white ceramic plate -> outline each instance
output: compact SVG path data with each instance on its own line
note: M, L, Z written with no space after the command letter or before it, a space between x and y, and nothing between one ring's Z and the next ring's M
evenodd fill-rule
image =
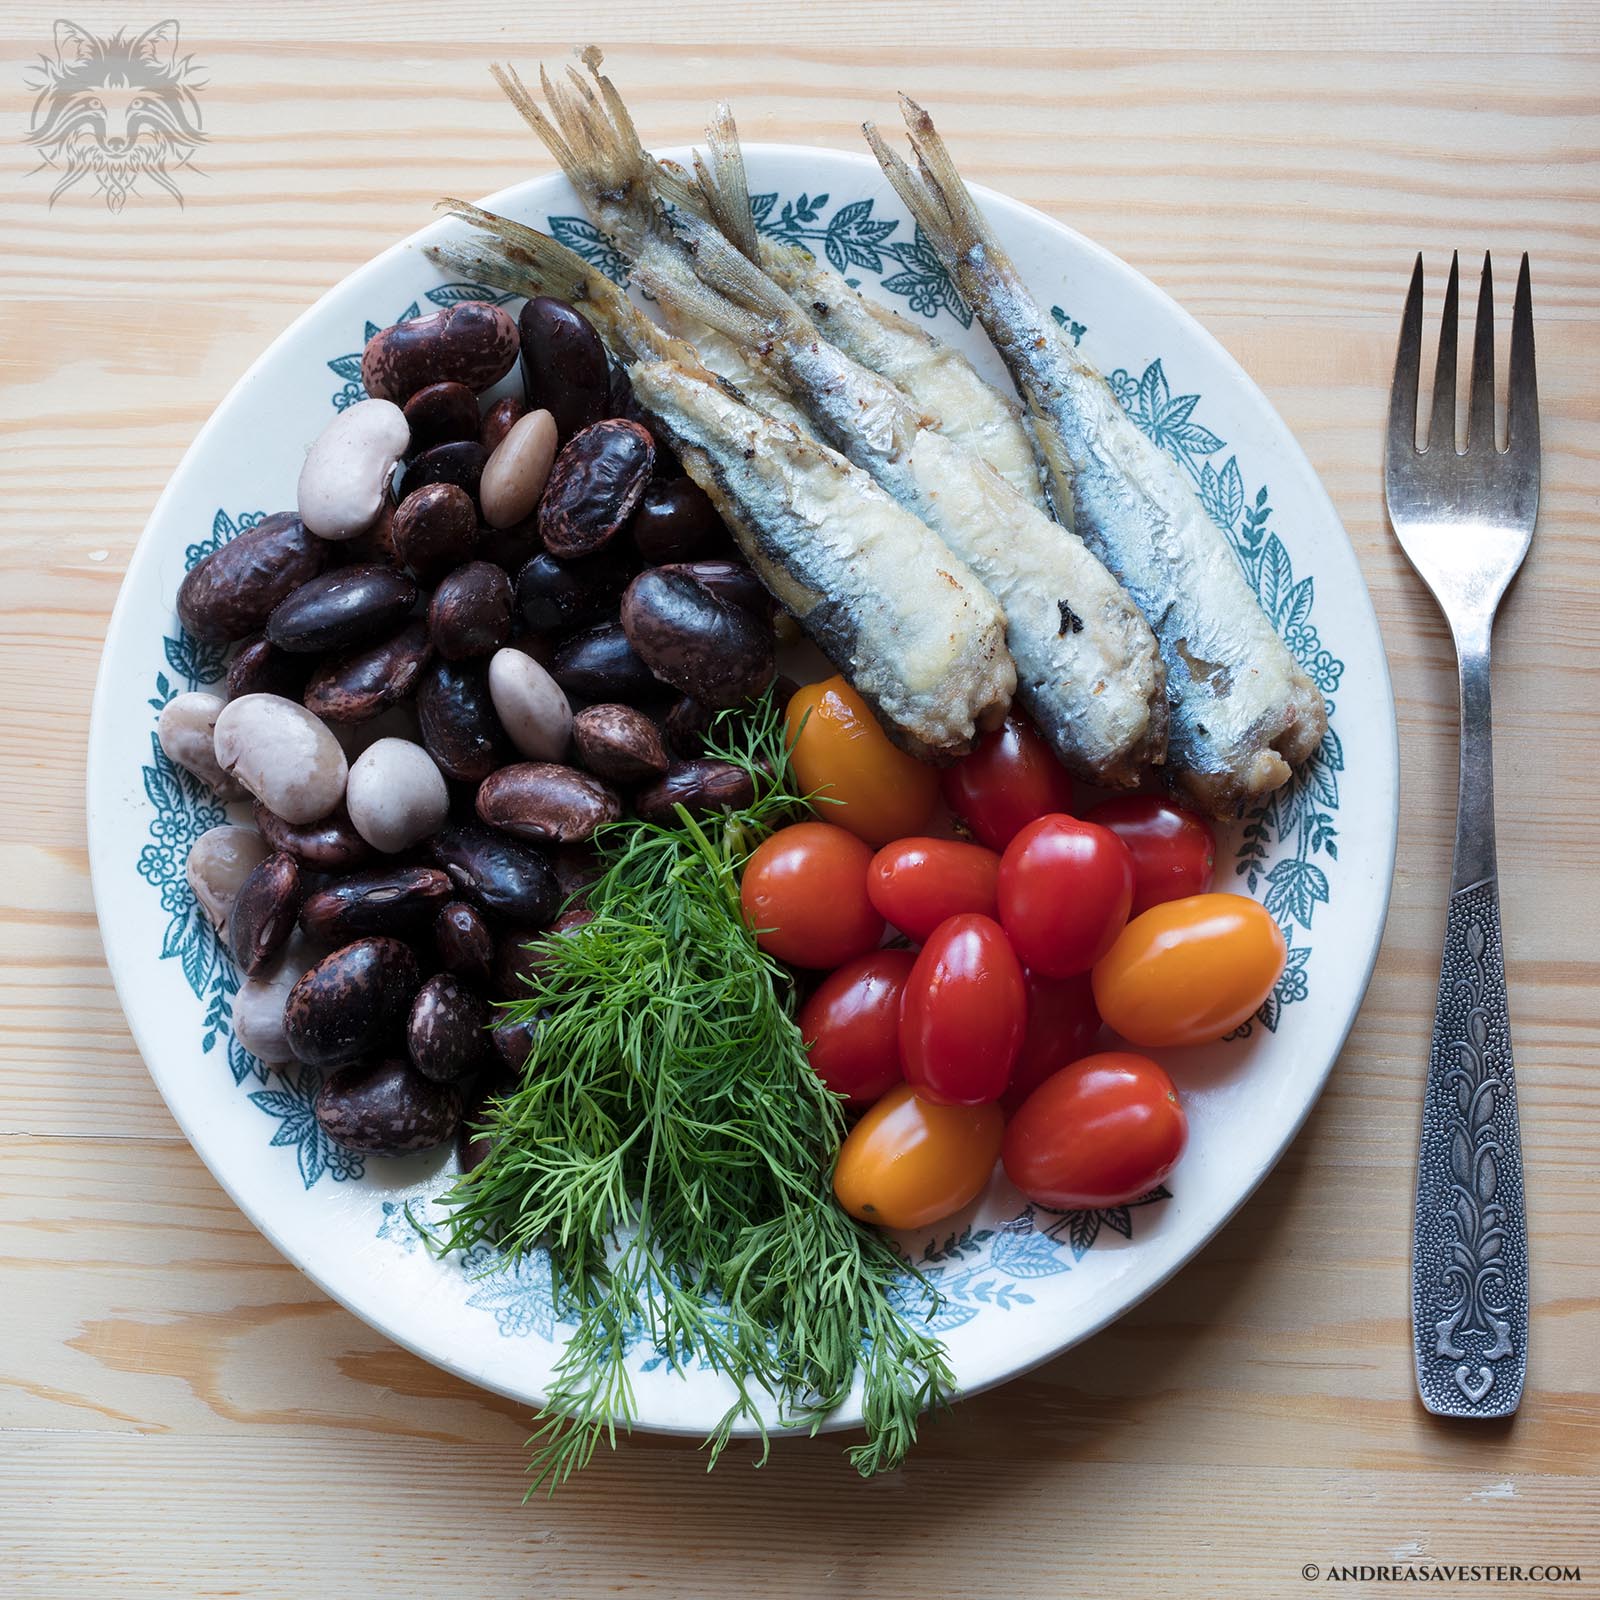
M1164 1057L1188 1097L1191 1142L1163 1197L1109 1212L1036 1214L1001 1177L973 1210L906 1244L944 1298L936 1321L966 1393L1017 1374L1102 1328L1175 1271L1215 1233L1278 1159L1320 1093L1361 1002L1376 954L1390 890L1396 826L1397 754L1393 703L1380 636L1356 560L1333 507L1287 428L1242 370L1192 318L1126 264L1056 222L993 193L982 202L1035 293L1111 379L1140 424L1179 458L1232 538L1265 606L1335 708L1324 753L1292 786L1222 839L1217 885L1263 898L1291 939L1290 964L1274 996L1242 1038ZM327 294L263 354L206 424L158 504L131 563L110 627L94 703L87 804L94 886L109 964L138 1045L174 1116L213 1173L265 1235L323 1289L394 1340L467 1379L538 1406L563 1339L543 1257L501 1270L485 1250L441 1261L421 1246L403 1208L423 1211L449 1174L444 1157L363 1160L328 1144L310 1114L317 1073L269 1070L239 1050L228 1025L237 975L186 890L182 865L191 840L224 818L208 795L162 757L152 733L163 700L221 676L220 652L182 638L173 599L187 566L262 513L292 506L300 459L334 409L359 397L359 351L376 326L481 292L447 282L420 249L454 224L440 223L377 257ZM751 146L748 155L761 223L824 253L872 294L959 345L1002 382L994 355L870 159L816 149ZM641 1427L703 1434L726 1409L727 1386L709 1371L677 1376L641 1335L631 1354ZM554 232L604 267L616 268L564 181L552 175L494 196L490 207ZM839 1426L860 1420L854 1400L835 1416Z

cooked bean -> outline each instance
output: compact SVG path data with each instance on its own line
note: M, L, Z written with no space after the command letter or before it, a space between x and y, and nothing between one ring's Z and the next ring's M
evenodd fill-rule
M559 761L565 755L573 727L573 714L565 693L541 664L520 649L503 649L496 652L489 663L488 678L490 694L501 724L521 755L535 761Z
M540 535L548 552L562 559L593 555L610 543L632 515L649 481L654 457L654 443L648 431L639 424L613 418L590 425L569 440L552 466L538 513Z
M448 875L436 868L420 866L382 867L348 875L308 895L300 910L300 927L309 938L334 945L372 934L407 936L419 929L446 902L453 889Z
M307 658L282 651L262 635L241 644L229 666L224 697L231 700L249 693L269 693L292 699L301 699L313 664Z
M479 441L486 453L491 456L516 421L526 413L526 404L520 397L509 395L496 400L483 415L478 435Z
M631 574L630 568L611 553L569 563L542 552L534 555L519 571L516 595L518 607L529 628L536 632L562 631L590 624L608 616L614 616Z
M562 913L547 931L515 930L502 941L498 952L494 978L494 993L502 1001L527 1000L530 983L548 972L552 962L550 940L572 933L593 920L593 913L586 908L572 907Z
M435 863L448 874L460 892L487 912L525 925L542 926L556 915L562 896L552 869L540 853L500 832L472 824L446 826L428 842L428 851Z
M259 862L240 887L229 920L229 941L236 963L248 977L262 971L283 947L295 925L303 891L300 869L293 856L277 851Z
M164 754L177 765L197 777L224 802L242 798L246 790L218 766L214 749L214 729L216 720L225 703L221 697L211 693L192 691L177 695L162 708L157 725L157 739Z
M373 855L372 847L357 833L343 805L323 819L306 824L291 824L257 800L254 809L256 826L272 849L289 853L309 870L319 872L340 872L364 862Z
M398 505L391 491L386 492L377 518L370 527L337 547L338 554L343 557L342 566L375 565L381 567L391 567L399 565L394 543L394 521Z
M267 622L268 639L280 648L296 653L343 650L384 637L404 621L417 601L418 589L412 578L383 565L358 565L342 568L308 581L278 604Z
M402 500L395 514L393 536L396 558L425 583L432 583L472 557L479 542L478 518L471 496L453 483L439 482L423 486Z
M426 386L446 382L461 384L477 395L497 382L517 360L519 341L517 324L510 314L486 301L464 301L432 314L397 323L372 336L362 357L362 381L369 395L402 403Z
M524 762L505 767L487 777L478 790L475 810L484 823L530 841L569 844L589 839L598 827L621 818L621 800L609 786L575 768L548 762Z
M513 1075L510 1087L514 1087L520 1079L536 1040L539 1025L536 1021L500 1022L490 1030L491 1043L508 1073ZM494 1092L507 1092L503 1089Z
M306 686L302 702L317 715L332 723L349 724L368 721L412 694L433 651L425 622L416 621L407 624L393 636L378 644L332 658L317 667Z
M473 1171L491 1153L492 1141L486 1134L478 1131L485 1123L489 1114L489 1102L494 1096L504 1094L516 1086L516 1078L504 1067L502 1058L497 1053L495 1061L496 1070L475 1085L466 1097L457 1136L457 1160L462 1173ZM504 1029L524 1026L518 1024L503 1024L490 1031L491 1042ZM493 1048L499 1052L497 1042Z
M422 746L399 738L381 738L363 752L350 767L346 801L351 820L359 833L380 852L394 853L408 848L442 827L449 813L449 793L441 770Z
M630 785L664 773L670 762L660 728L650 717L631 707L618 704L602 704L586 708L573 719L572 735L578 758L588 771L609 782Z
M360 401L337 413L313 442L301 468L297 489L297 509L307 531L333 541L352 539L375 525L383 509L395 465L408 449L410 429L400 408L383 397Z
M518 419L485 463L479 490L479 498L485 523L496 529L509 528L534 515L557 453L557 427L548 410L536 410Z
M322 958L295 983L285 1005L285 1036L297 1060L319 1068L345 1066L398 1037L421 979L416 959L409 946L388 936L359 939Z
M666 713L663 724L667 742L674 753L681 758L699 757L704 748L706 737L718 713L690 696L682 696Z
M455 1082L475 1069L483 1061L490 1047L486 1031L491 1017L484 1001L450 975L437 975L425 981L412 1004L407 1025L407 1044L412 1063L424 1076L437 1082Z
M628 704L658 696L664 688L632 648L620 622L599 624L572 636L558 648L551 668L553 678L570 694L588 702L618 701Z
M457 781L477 783L513 757L514 750L495 712L489 688L487 667L479 661L455 662L436 660L425 672L417 693L416 703L423 745L446 776Z
M530 403L550 410L563 440L604 416L609 386L608 358L598 334L587 319L566 302L545 296L535 296L525 303L519 318L523 372Z
M441 966L446 970L468 981L481 984L487 981L492 967L494 948L493 935L479 910L467 901L450 900L439 909L433 925L433 935Z
M412 450L424 450L437 444L477 439L480 423L478 400L472 389L458 382L445 381L430 384L416 391L405 401L402 408L410 429Z
M252 694L227 702L216 721L214 746L219 765L288 824L312 823L329 815L344 796L348 767L345 754L327 727L302 705L274 695Z
M658 569L664 573L684 576L698 583L723 602L770 622L777 610L777 602L748 565L733 559L710 558L687 562L664 564Z
M269 515L258 525L240 532L188 572L178 590L176 606L183 628L194 638L207 641L233 641L260 630L275 607L293 591L322 572L331 558L331 546L310 534L297 514L286 512Z
M285 1005L290 990L316 958L312 947L303 937L293 934L273 963L241 984L231 1003L230 1020L233 1036L243 1049L264 1063L279 1064L293 1060L284 1028Z
M186 880L202 910L223 940L228 938L231 912L240 889L253 870L270 853L267 842L254 829L233 825L221 825L201 834L191 846L186 861Z
M486 454L475 440L436 445L414 457L402 475L399 492L401 503L421 488L434 483L448 483L460 488L476 502Z
M372 1155L398 1155L435 1148L453 1138L461 1117L461 1096L453 1086L432 1082L413 1069L408 1062L397 1058L370 1064L348 1066L332 1075L318 1092L313 1109L318 1123L330 1139L346 1148Z
M563 902L571 902L572 907L581 907L585 902L587 889L601 876L601 865L596 849L592 844L586 842L575 845L556 847L549 852L550 864Z
M646 821L670 825L678 821L675 806L682 804L692 815L701 816L720 810L741 809L753 804L754 788L749 775L740 768L717 759L696 759L674 763L660 781L633 797L637 815Z
M690 478L654 479L647 487L632 520L630 533L641 556L651 564L687 561L719 554L730 546L729 534L710 499Z
M510 632L514 596L511 581L503 569L486 561L473 561L455 570L440 581L429 606L428 628L434 647L442 657L451 661L490 654L506 642Z
M633 650L655 676L714 709L733 706L755 694L770 681L775 668L771 627L751 613L720 599L681 566L646 569L632 581L622 600L622 626Z

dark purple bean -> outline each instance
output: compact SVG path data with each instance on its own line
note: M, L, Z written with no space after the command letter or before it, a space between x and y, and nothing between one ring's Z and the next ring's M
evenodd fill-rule
M578 757L585 769L610 782L628 786L665 773L670 760L660 729L654 720L634 708L618 704L600 704L581 711L574 717L572 735Z
M482 822L534 843L572 844L588 840L600 826L620 819L622 808L620 798L608 785L572 767L547 762L523 762L504 767L487 777L478 790L476 811Z
M414 392L402 408L411 431L410 450L415 453L439 444L475 439L479 435L480 419L477 397L472 389L458 382L446 381L431 384Z
M514 423L526 413L527 407L524 401L517 396L507 395L494 402L483 415L479 427L478 439L487 456L492 454Z
M721 810L743 809L754 802L754 787L750 776L740 768L717 759L698 759L674 763L662 780L633 797L637 814L645 821L671 825L677 821L675 806L682 803L692 815L700 816Z
M399 498L402 503L419 489L435 483L449 483L459 488L475 502L483 469L487 456L476 439L434 446L415 457L405 469L401 479Z
M317 872L342 872L371 858L375 851L355 829L342 805L328 817L308 824L291 824L258 801L254 807L254 819L258 830L272 848L293 856L306 869Z
M226 698L230 700L251 693L268 693L289 699L301 699L312 664L306 658L281 651L262 635L242 644L229 665L226 686Z
M267 623L267 637L280 648L296 653L342 650L383 637L405 620L417 600L417 586L411 578L386 566L363 565L338 569L303 584L277 605Z
M401 1059L395 1058L371 1064L351 1065L333 1074L318 1092L313 1110L318 1123L329 1138L341 1146L370 1155L397 1155L435 1148L452 1138L461 1119L461 1098L454 1086L432 1082Z
M335 560L343 567L370 565L389 567L399 565L394 542L394 522L397 506L391 494L385 500L377 519L372 526L356 536L335 545Z
M361 938L323 958L295 983L285 1006L285 1033L290 1048L300 1062L320 1068L345 1066L378 1049L399 1035L422 976L411 947L391 937Z
M585 908L574 907L564 911L546 931L514 930L502 940L498 951L494 979L496 997L503 1001L527 999L530 984L549 969L552 959L547 942L552 937L568 934L594 920L593 913Z
M658 569L665 574L682 575L698 583L722 601L770 622L777 609L777 602L748 565L738 560L709 558L688 562L664 564Z
M319 575L331 560L331 546L307 532L295 512L281 512L267 517L255 527L246 529L197 564L184 579L177 592L177 612L184 628L194 639L231 642L261 630L277 605L298 588Z
M526 926L543 926L556 915L563 897L555 874L541 853L497 831L469 823L446 826L427 843L432 860L450 876L458 891L488 913Z
M459 383L476 394L494 385L517 360L519 345L518 326L509 313L487 302L464 301L433 314L400 322L380 331L368 342L362 358L362 380L369 396L403 404L420 389L443 382Z
M412 695L433 653L427 625L419 620L405 624L394 636L378 644L332 658L317 667L305 689L302 703L325 721L344 724L364 722Z
M722 554L730 548L730 535L708 496L688 477L656 479L649 484L633 517L630 532L642 559L651 564L688 561Z
M434 646L447 661L491 654L509 639L513 604L513 587L504 569L487 562L477 560L455 570L440 581L431 601L428 616L428 629Z
M582 631L563 642L557 650L551 669L552 676L569 694L589 703L616 701L629 704L652 699L662 694L664 688L634 651L620 622L609 622Z
M565 631L614 616L631 575L630 568L611 554L565 563L546 553L537 553L519 571L516 592L517 605L527 626L535 632Z
M433 925L433 935L441 966L446 970L468 981L481 984L487 982L491 971L494 953L493 936L480 911L466 900L451 900L439 909Z
M484 525L479 528L478 557L501 567L509 573L518 572L530 560L541 553L536 517L531 517L506 529L494 529Z
M718 713L690 696L684 696L674 703L665 715L663 727L669 746L678 757L687 759L700 756L704 748L706 737Z
M632 515L649 480L654 457L654 441L643 426L618 418L592 424L568 440L552 467L538 511L539 531L546 549L561 560L595 554L610 543Z
M566 909L582 907L586 901L586 891L601 876L601 867L598 855L592 844L585 844L557 847L549 852L550 863L564 904L570 902Z
M477 1167L491 1153L492 1139L480 1131L493 1117L493 1100L513 1092L520 1084L523 1068L531 1051L537 1024L501 1022L488 1031L492 1054L490 1064L465 1096L461 1122L457 1139L457 1153L460 1170L467 1173Z
M472 557L479 542L479 527L476 508L470 495L453 483L440 482L423 486L400 503L394 517L393 540L396 558L424 583L432 583Z
M310 893L300 910L300 926L307 936L319 942L338 943L376 934L407 936L419 929L446 902L453 890L450 878L442 870L420 866L382 867L350 875Z
M247 977L259 974L276 956L292 933L303 890L299 865L291 855L278 850L257 863L241 885L228 919L229 939L235 961Z
M529 405L551 411L563 441L605 416L609 384L608 360L603 344L591 324L568 303L549 297L537 295L525 304L519 318L522 364Z
M417 692L417 707L422 743L446 777L469 783L480 782L496 769L514 758L515 751L492 706L486 664L477 661L455 662L436 660L425 672Z
M448 974L431 977L422 985L412 1004L407 1023L408 1054L418 1071L435 1082L455 1082L477 1068L484 1060L490 1048L487 1032L491 1013L483 1000Z
M490 1031L491 1042L511 1079L510 1087L514 1088L520 1080L535 1042L539 1026L537 1020L497 1023ZM490 1088L490 1093L506 1093L506 1086Z
M682 567L648 568L632 581L621 602L622 627L634 652L656 677L714 709L734 706L761 690L774 676L774 645L770 625L749 612L721 600Z

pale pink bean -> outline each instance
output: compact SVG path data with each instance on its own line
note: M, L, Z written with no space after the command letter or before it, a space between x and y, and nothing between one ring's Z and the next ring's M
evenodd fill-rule
M558 449L557 427L549 410L535 410L515 421L486 463L479 486L479 500L484 520L491 528L504 529L524 520L536 509Z

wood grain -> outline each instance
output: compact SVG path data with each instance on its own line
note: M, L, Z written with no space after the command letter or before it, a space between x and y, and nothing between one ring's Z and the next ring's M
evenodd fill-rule
M211 141L183 208L135 199L119 217L76 195L52 208L18 138L1 140L0 541L0 1123L0 1545L8 1595L284 1595L326 1591L775 1596L1278 1594L1304 1592L1303 1564L1557 1562L1585 1570L1559 1592L1600 1593L1600 1235L1594 1225L1600 1030L1590 757L1596 746L1600 571L1600 27L1585 3L1081 5L597 3L574 17L478 4L187 6L183 42L211 71L203 105ZM418 1362L321 1297L237 1213L177 1132L134 1051L103 965L87 877L82 797L88 702L106 619L140 526L195 430L254 355L332 281L423 221L439 193L483 194L546 166L484 74L489 58L560 59L578 26L597 39L653 141L692 140L715 92L733 96L747 136L856 148L863 116L891 117L896 87L932 104L969 174L1060 216L1124 256L1190 307L1253 374L1298 434L1344 517L1376 599L1399 699L1405 795L1395 898L1376 980L1328 1091L1287 1157L1221 1236L1177 1279L1080 1350L935 1422L907 1468L862 1485L830 1439L785 1444L759 1475L741 1444L713 1476L683 1444L640 1439L551 1502L519 1506L525 1420L517 1407ZM1496 638L1501 859L1529 1178L1536 1344L1524 1412L1506 1428L1448 1428L1419 1412L1409 1371L1407 1242L1419 1083L1428 1040L1454 797L1454 688L1444 630L1385 529L1379 474L1384 398L1403 278L1419 248L1437 275L1452 248L1534 257L1545 456L1540 532ZM56 5L17 4L0 21L10 127L25 125L22 66L48 42ZM142 22L108 8L89 27Z

